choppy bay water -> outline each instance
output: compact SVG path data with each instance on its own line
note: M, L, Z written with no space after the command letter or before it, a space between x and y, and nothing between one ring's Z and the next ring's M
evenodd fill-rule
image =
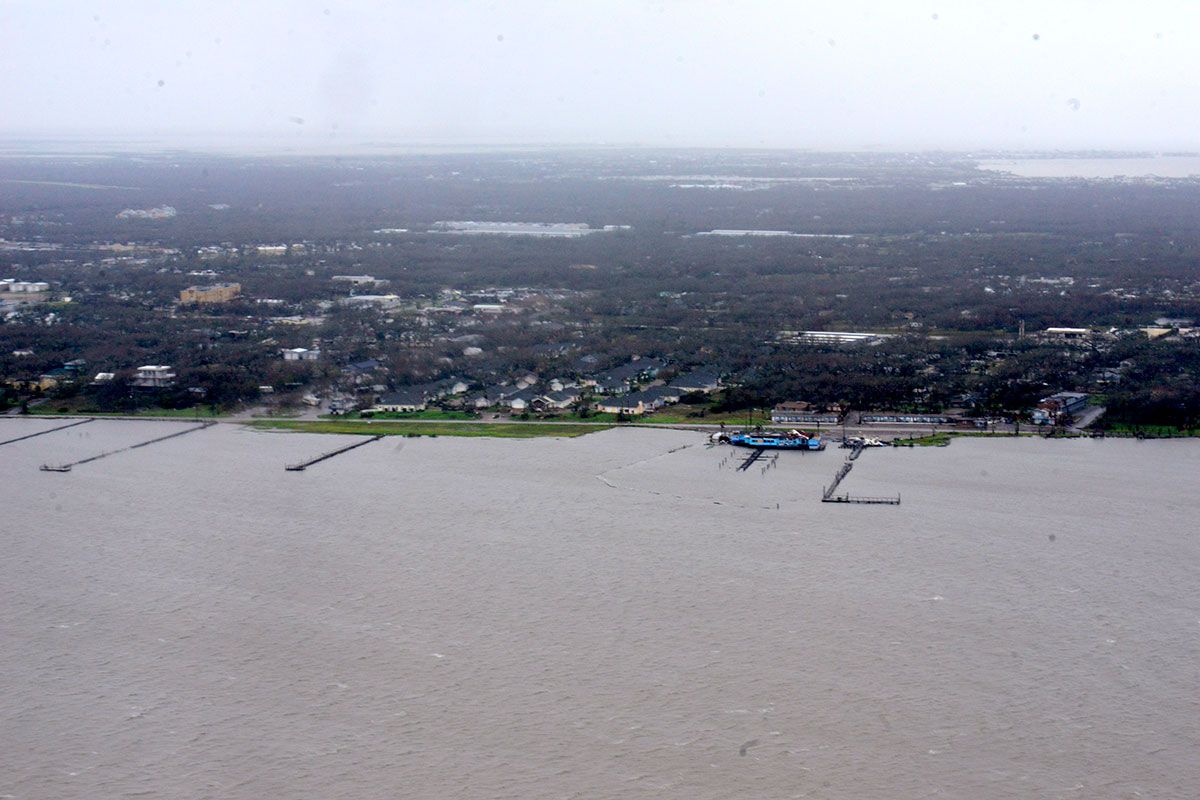
M0 795L21 798L147 797L812 798L1185 798L1200 792L1200 497L1200 445L1188 442L957 441L950 448L867 451L842 486L855 494L903 494L901 507L842 507L816 500L844 453L781 454L776 468L735 472L737 452L705 448L693 432L616 430L572 440L385 439L296 474L281 468L350 438L262 433L221 426L54 474L37 471L40 463L70 461L183 427L181 423L109 421L0 447ZM2 420L0 440L56 424L38 420Z
M979 161L979 169L1012 173L1027 178L1066 178L1107 179L1121 177L1187 178L1200 175L1200 156L1156 156L1150 157L1072 158L999 159Z

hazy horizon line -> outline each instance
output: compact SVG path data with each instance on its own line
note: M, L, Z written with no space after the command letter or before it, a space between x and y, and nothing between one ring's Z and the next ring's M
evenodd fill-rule
M1200 155L1200 149L1147 144L1136 146L989 145L967 146L880 144L848 145L725 144L693 144L635 141L533 141L503 138L389 139L381 135L320 141L309 138L301 140L267 132L227 134L132 133L16 132L0 131L0 151L9 154L53 154L53 146L112 148L131 153L194 152L199 154L264 155L263 149L282 155L358 155L412 152L542 151L745 152L781 152L823 154L949 154L980 157L1035 155L1173 157L1192 157Z

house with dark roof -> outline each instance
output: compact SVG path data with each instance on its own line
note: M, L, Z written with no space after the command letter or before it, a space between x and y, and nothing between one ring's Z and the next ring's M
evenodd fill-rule
M381 395L376 402L369 410L373 412L415 412L424 410L427 406L426 400L422 392L414 387L406 387L403 389Z
M531 401L531 406L535 411L560 410L567 409L580 400L581 395L578 389L570 388L535 396Z
M638 416L644 414L647 410L643 399L639 393L603 398L596 402L596 409L602 413L619 414L624 414L628 416Z
M657 376L658 372L665 366L664 362L653 358L639 358L592 376L591 381L598 391L610 394L618 394L628 392L632 384L640 380L650 380Z
M721 387L720 375L712 370L698 369L679 375L670 384L686 393L695 392L709 392L717 390Z
M512 393L511 387L498 386L494 386L485 389L481 392L469 396L466 401L467 405L479 410L499 405L507 395Z
M647 407L660 408L666 405L678 403L684 392L675 386L658 385L647 387L638 393L644 400Z
M531 387L527 387L507 396L502 400L502 404L507 406L514 412L523 412L528 410L532 401L538 394L536 390Z

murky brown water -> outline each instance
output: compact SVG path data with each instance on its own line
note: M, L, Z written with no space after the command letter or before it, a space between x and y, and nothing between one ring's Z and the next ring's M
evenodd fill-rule
M843 486L852 493L904 496L901 507L844 507L816 501L844 453L781 454L776 468L736 472L729 448L706 449L692 432L618 430L571 440L386 439L296 474L281 467L351 439L214 428L54 474L36 469L160 435L181 423L108 421L0 447L0 796L22 798L194 797L513 798L1188 798L1200 795L1200 443L960 441L947 448L865 452ZM0 440L55 424L37 420L2 420Z

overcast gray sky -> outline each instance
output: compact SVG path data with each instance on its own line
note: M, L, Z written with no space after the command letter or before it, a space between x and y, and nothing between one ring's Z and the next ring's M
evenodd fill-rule
M313 147L380 139L404 143L555 143L830 148L1197 148L1200 123L1200 2L967 2L783 2L619 2L325 2L140 0L106 1L0 0L0 135L176 137L227 144L247 137Z

